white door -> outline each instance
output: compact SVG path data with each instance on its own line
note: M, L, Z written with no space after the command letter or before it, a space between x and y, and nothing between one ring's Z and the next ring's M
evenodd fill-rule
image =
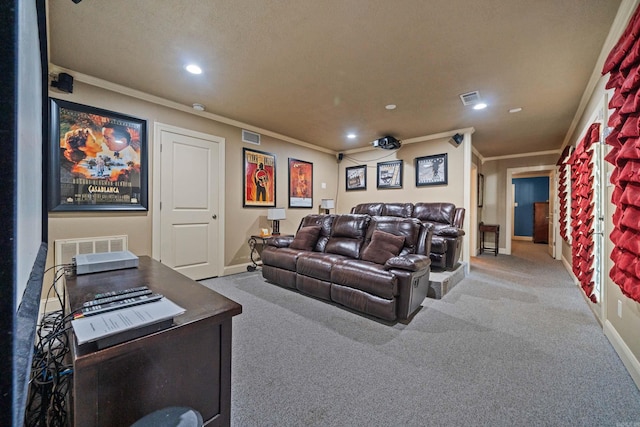
M164 130L161 133L161 160L160 173L161 197L160 201L161 243L160 258L161 262L195 280L218 276L219 242L219 180L218 169L220 150L218 142L184 135Z

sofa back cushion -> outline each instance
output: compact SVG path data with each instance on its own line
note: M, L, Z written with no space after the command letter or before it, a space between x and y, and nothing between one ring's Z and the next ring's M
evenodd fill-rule
M319 234L321 230L321 226L316 225L314 226L309 226L301 227L296 234L293 240L289 246L292 249L296 249L308 251L312 251L315 247L318 240Z
M320 231L316 242L313 251L320 252L324 252L327 243L331 234L332 225L335 215L310 214L304 217L300 223L299 230L304 227L313 226L320 226Z
M410 203L385 203L382 208L381 216L391 216L409 218L412 216L414 204Z
M325 252L342 255L359 260L360 253L371 217L365 214L347 214L345 215L335 215L332 226L332 231L325 248Z
M366 214L372 216L377 216L382 215L383 203L362 203L364 204L359 204L352 208L351 211L352 214Z
M395 235L404 237L404 243L399 255L404 255L414 253L418 253L418 248L422 248L421 236L421 232L424 227L420 221L414 218L405 218L386 216L380 216L378 217L373 217L370 224L365 237L365 247L370 244L375 231L378 230Z
M414 206L413 217L418 219L421 221L435 222L449 225L453 224L455 212L455 205L451 203L416 203Z
M377 264L384 264L389 259L393 257L398 256L404 245L405 237L389 233L379 230L374 230L371 240L362 253L362 260L373 262Z

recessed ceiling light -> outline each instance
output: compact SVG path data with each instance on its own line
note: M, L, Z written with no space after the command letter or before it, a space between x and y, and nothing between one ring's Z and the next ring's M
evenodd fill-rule
M518 108L513 108L509 110L509 113L515 113L523 111L521 107L516 107Z
M353 133L351 133L347 135L347 138L351 139L355 139L357 135Z
M384 107L388 110L393 110L397 108L398 107L394 104L389 104Z
M483 109L487 107L487 104L483 103L478 103L473 106L473 109L478 110L479 110Z
M185 68L187 71L193 74L200 74L202 73L202 69L197 65L193 64L190 64L185 67Z
M193 109L194 109L198 111L203 111L205 110L205 106L203 104L197 103L195 103L192 105Z

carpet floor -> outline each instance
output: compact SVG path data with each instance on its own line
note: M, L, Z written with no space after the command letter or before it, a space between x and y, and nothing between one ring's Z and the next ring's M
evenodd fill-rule
M258 271L205 280L200 283L242 304L244 312L233 319L232 367L232 426L635 426L640 426L640 393L565 268L546 253L546 246L514 241L512 255L483 255L472 258L470 274L439 300L427 299L409 324L388 324L266 282Z

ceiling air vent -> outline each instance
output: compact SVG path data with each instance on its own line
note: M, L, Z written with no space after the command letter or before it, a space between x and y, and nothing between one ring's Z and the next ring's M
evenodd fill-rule
M464 106L474 105L480 101L480 96L478 91L473 91L471 92L470 92L459 95Z
M260 145L260 141L261 135L257 133L251 132L243 129L242 132L242 141L245 142L257 145Z

